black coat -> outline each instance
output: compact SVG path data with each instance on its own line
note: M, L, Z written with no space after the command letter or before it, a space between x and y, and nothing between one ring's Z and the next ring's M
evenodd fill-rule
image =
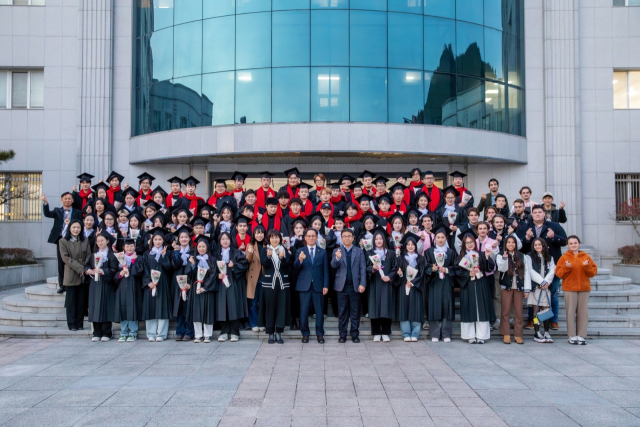
M450 226L455 225L456 227L460 227L466 223L468 223L466 212L466 209L459 207L456 203L455 207L455 211L457 214L454 224L450 224L448 217L444 217L445 205L443 205L435 211L435 218L434 231L437 225L443 224L448 228L447 236L447 240L450 248L455 248L456 233L451 231Z
M567 245L567 236L563 227L558 223L550 221L545 221L542 226L540 235L545 241L547 243L549 255L551 255L556 264L562 255L562 250L561 248ZM532 229L533 237L529 240L523 240L523 247L525 244L530 245L535 237L535 224L531 222L528 229ZM549 229L553 230L554 235L552 238L546 237ZM501 246L501 251L505 250Z
M417 260L416 268L419 272L412 282L413 286L411 287L409 295L406 294L407 273L406 272L409 265L404 256L400 256L397 260L397 267L402 270L403 276L396 275L397 287L396 293L397 303L397 308L395 320L401 321L422 322L424 319L424 274L426 266L425 257L418 255Z
M186 311L187 301L182 300L182 293L177 281L176 276L183 275L191 276L190 275L194 266L188 262L184 266L179 249L166 254L170 257L171 265L173 271L171 285L172 309L172 317L176 319L180 317L186 316ZM192 290L187 290L187 297L188 299ZM189 285L193 283L190 276L188 281ZM193 251L191 251L189 255L193 255Z
M426 263L425 274L427 278L428 288L428 319L431 321L440 321L443 319L454 320L454 305L453 290L455 283L452 270L456 256L454 249L447 249L446 256L443 267L448 268L450 273L445 273L443 279L439 278L439 271L433 271L433 265L436 264L435 249L430 247L424 253Z
M95 281L95 276L91 276L89 290L88 322L113 322L115 319L115 291L116 285L114 281L114 277L120 265L110 249L107 253L106 260L103 260L100 268L105 272L100 276L98 281ZM93 252L84 270L86 275L88 270L95 268L94 254Z
M260 285L262 288L262 293L258 315L258 326L272 328L282 328L289 326L291 317L290 304L290 285L291 253L285 249L283 258L280 258L280 264L277 270L271 257L267 255L267 248L265 247L260 250L260 260L264 270Z
M462 322L490 322L493 310L493 300L489 290L489 286L494 286L494 276L486 276L486 273L494 270L495 263L491 257L487 259L484 253L479 252L479 267L483 275L480 279L474 277L471 281L470 272L464 268L458 265L463 257L459 255L456 259L454 265L451 270L456 278L457 283L460 287L460 313Z
M375 255L374 250L366 251L366 268L369 278L368 286L369 292L368 310L370 319L376 319L381 318L394 319L396 316L396 287L395 278L397 274L397 261L394 250L387 250L386 258L382 263L384 274L391 279L389 282L384 282L381 277L379 271L373 271L373 264L369 257Z
M227 321L236 320L248 317L248 309L246 293L246 271L248 270L249 264L243 252L235 248L231 247L229 256L229 260L234 263L232 268L227 267L227 274L230 286L227 288L221 280L220 282L216 298L216 311L215 316L217 321ZM215 260L218 261L222 260L221 247L215 252ZM216 266L216 275L220 273Z
M64 208L55 208L51 211L48 203L43 205L43 215L48 218L53 218L54 222L48 239L48 243L56 243L61 236L62 231L64 226ZM82 221L82 211L74 208L71 208L70 220L78 219L78 220Z
M142 301L142 320L167 319L171 319L172 309L172 298L170 286L172 275L172 267L170 258L168 253L160 257L158 261L149 252L145 252L138 262L134 263L133 273L142 277L141 285L143 298ZM162 272L156 287L156 295L153 297L152 290L148 285L152 283L151 276L151 270L156 270Z
M114 278L115 283L117 288L115 296L115 313L114 322L119 323L124 320L129 321L138 321L141 319L142 305L142 301L141 278L130 273L128 277L119 277L123 267L119 266ZM141 257L132 261L132 266L141 261Z
M200 287L205 291L199 294L197 292L197 282L198 261L194 256L195 264L188 263L190 270L190 280L191 288L188 292L188 300L186 309L187 319L188 322L199 322L209 325L213 325L216 319L216 292L219 288L218 269L215 261L210 255L207 261L208 269Z

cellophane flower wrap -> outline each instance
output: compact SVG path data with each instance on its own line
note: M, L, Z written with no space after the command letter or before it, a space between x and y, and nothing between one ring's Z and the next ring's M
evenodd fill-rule
M318 233L318 238L317 243L320 248L325 249L326 249L326 239L319 234Z
M95 270L99 269L101 266L103 262L103 257L100 255L96 253L95 255L94 253L94 262ZM95 281L99 281L100 279L100 277L97 271L95 271L94 278Z
M468 192L464 191L461 197L461 202L466 204L470 201L472 196Z
M442 267L444 266L444 262L446 257L445 253L436 253L435 256L436 259L436 263L438 267ZM439 278L442 279L444 279L444 273L439 272Z
M454 225L458 215L457 212L448 212L447 216L449 223L449 225ZM453 235L454 233L455 232L450 233Z
M221 274L225 276L223 280L223 284L224 284L226 288L230 288L230 284L227 273L227 266L224 261L225 260L218 260L220 261L216 261L217 266Z
M407 266L406 271L407 282L413 282L418 273L418 269L415 268L410 266ZM407 297L410 293L411 287L409 286L405 286L405 290Z
M114 255L122 267L126 267L126 263L125 254L124 252L118 252L120 253L115 253ZM128 272L123 276L125 277L129 277L129 273Z
M187 291L186 289L188 276L186 275L177 275L175 277L181 291L181 296L184 302L187 300Z
M366 251L368 251L372 249L372 239L362 239L363 247Z
M284 236L282 240L282 244L288 251L290 248L290 237L288 236Z
M459 266L463 268L468 271L471 271L473 268L472 261L471 261L465 257L463 257L460 261Z
M161 272L157 270L151 270L150 275L151 273L151 278L153 285L157 285L161 276ZM157 293L157 286L152 289L152 296L155 297Z
M474 253L470 255L471 257L472 265L475 269L475 267L479 267L479 255L476 253ZM483 275L482 272L479 271L475 274L476 278L480 279Z
M412 233L417 235L419 231L419 227L415 225L411 225L407 226L408 231Z
M377 266L379 272L381 277L384 278L385 276L383 269L381 258L376 254L369 257L372 263Z
M140 230L138 229L130 229L130 236L132 239L136 239L138 238L140 234Z
M205 277L208 270L208 268L204 267L198 267L197 274L197 290L199 290L200 289Z

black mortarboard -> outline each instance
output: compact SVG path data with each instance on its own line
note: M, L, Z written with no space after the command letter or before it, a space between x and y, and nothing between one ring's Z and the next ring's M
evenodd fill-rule
M428 204L431 200L428 195L424 192L419 192L416 197L416 204L418 200L423 197L427 199L427 202Z
M307 218L309 226L316 220L314 219L320 219L323 225L325 222L324 218L320 212L315 212Z
M157 186L153 189L152 194L152 198L156 193L160 193L163 197L164 199L165 197L166 199L167 193L161 186Z
M408 188L407 186L399 182L397 182L390 187L389 191L392 193L396 191L397 189L401 189L403 191Z
M265 202L265 206L274 205L278 205L278 199L274 197L268 197Z
M177 216L179 213L184 212L186 213L188 219L189 219L194 216L193 215L191 211L186 207L177 207L179 208L174 208L171 212L171 214Z
M130 237L125 237L121 239L123 241L123 245L127 245L131 244L135 245L135 239L134 239Z
M81 182L91 182L92 178L94 178L94 176L85 172L77 176L77 177L80 181Z
M165 238L166 232L164 228L160 227L155 227L146 232L151 236L161 236L165 241Z
M231 177L231 180L235 180L240 179L243 181L245 181L248 176L248 174L236 171L235 170Z
M159 212L150 218L151 223L154 224L157 219L160 219L163 225L163 227L166 223L166 217L164 213L163 212Z
M237 208L229 203L225 201L221 206L220 209L220 215L224 209L227 208L231 211L232 215L232 218L235 217L237 210Z
M412 214L416 216L419 219L421 216L423 214L414 207L409 207L405 215L408 224L408 222L409 216Z
M321 207L320 205L320 210L325 209L332 209L332 207L330 203L322 203Z
M185 233L190 234L191 231L189 227L188 227L182 226L184 227L181 227L172 234L176 237L178 237L181 235L179 234Z
M135 210L130 213L129 212L128 218L131 219L132 217L136 217L139 221L141 221L142 217L139 211Z
M408 178L406 173L402 172L397 174L396 175L396 179L403 178L406 180Z
M383 176L378 176L374 178L374 183L382 182L386 184L386 183L390 180Z
M457 239L458 239L463 242L463 238L468 235L471 235L474 239L478 239L478 235L477 234L473 229L473 227L471 227L469 228L463 232L457 235Z
M364 170L359 176L359 178L364 178L369 177L373 178L377 175L376 174L367 170Z
M247 217L243 215L239 215L236 219L236 224L245 223L250 224L252 221L252 219Z
M363 182L357 181L355 182L354 182L350 185L349 186L350 189L353 190L357 188L362 188L363 184L361 183Z
M307 182L300 182L300 185L299 183L298 188L306 188L310 189L314 187L314 185L306 183Z
M204 204L199 206L198 209L201 213L203 210L207 210L211 212L215 212L217 209L216 207L211 205L207 203Z
M146 172L143 173L137 177L139 179L139 183L142 183L142 181L147 180L149 180L150 186L152 183L156 178Z
M335 183L330 184L331 189L334 190L339 190L341 187L340 183L337 182Z
M454 177L459 177L463 178L467 176L468 175L464 173L456 170L450 173L449 172L449 176Z
M124 179L124 176L123 176L118 173L114 171L112 171L109 175L106 180L106 182L110 182L113 178L118 178L118 179L121 183Z
M198 225L206 226L206 225L209 221L205 219L200 216L196 216L192 218L190 223L194 228L197 224Z
M163 207L162 206L152 200L148 200L145 205L145 209L149 207L151 207L157 211L161 211L159 210Z
M168 182L172 184L175 183L182 184L183 182L184 181L180 178L176 176L173 177L167 180Z
M416 245L416 252L417 250L417 242L419 239L419 237L413 233L409 232L410 233L406 233L401 240L401 244L404 246L409 240L413 241L414 245Z
M371 230L371 234L374 236L377 234L381 234L384 236L385 240L389 237L389 235L386 229L386 227L383 227L377 224L375 228ZM375 241L375 238L371 240Z
M450 186L449 186L444 189L443 190L443 195L447 196L446 195L447 193L451 193L455 195L457 197L461 196L460 195L459 191L452 185Z
M259 173L259 174L261 178L271 178L275 175L273 173L266 171L262 172Z
M356 199L358 203L361 203L363 201L368 201L370 202L376 199L370 195L364 194L363 195L359 197Z
M218 184L222 184L226 186L226 181L228 181L224 178L216 178L214 181L214 186Z
M396 218L400 218L405 225L407 221L407 220L404 215L399 211L395 211L388 219L388 221L391 225Z
M335 215L334 217L334 221L339 221L344 222L345 218L344 215Z
M295 176L300 176L300 174L299 170L295 167L290 169L284 171L284 172L287 177L293 174L297 175Z
M379 218L377 216L370 212L366 212L360 219L360 220L364 225L364 221L365 223L366 219L371 218L374 223L375 224L376 224Z
M124 197L129 194L130 194L135 198L136 198L140 195L138 191L137 191L132 187L128 187L127 189L123 191L122 196Z
M352 184L356 179L356 178L348 174L344 173L340 178L338 181L341 184L346 180L350 181Z
M203 241L209 246L211 242L211 238L208 236L204 234L201 234L196 237L195 242L196 246L201 241Z
M116 237L115 237L105 230L104 230L98 235L105 237L108 241L108 245L111 246L116 242Z
M442 223L441 223L435 227L436 228L432 230L435 236L436 235L439 233L442 233L448 236L449 231L446 226Z
M376 200L377 204L379 204L383 201L385 201L390 204L391 204L391 197L388 192L377 197Z
M191 176L189 176L182 181L183 184L187 185L187 184L196 186L197 185L200 183L195 177Z
M90 187L94 190L93 191L97 193L100 188L104 189L106 191L110 188L109 185L104 182L100 182Z

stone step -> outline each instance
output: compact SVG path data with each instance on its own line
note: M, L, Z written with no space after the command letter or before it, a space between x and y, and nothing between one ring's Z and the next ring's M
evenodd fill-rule
M589 297L589 302L608 302L612 303L621 302L629 302L640 301L640 285L630 285L629 289L623 290L592 290ZM561 290L559 293L559 299L564 302L564 295Z
M626 278L617 276L609 276L609 279L597 279L595 278L591 280L591 286L593 291L600 290L622 290L631 289L632 280L630 278Z
M590 301L588 305L590 315L611 314L626 314L630 315L635 314L640 314L640 302L636 301L632 302L621 302L617 303L603 302L592 302ZM566 312L564 304L560 304L559 310L559 314L565 314Z
M46 281L47 287L49 287L51 289L57 289L58 282L58 278L56 277L48 277Z
M609 279L611 274L611 270L607 268L598 268L598 270L597 275L592 279L597 280L604 280Z
M15 326L44 327L58 327L67 328L66 318L65 314L51 314L29 313L24 313L0 309L0 325ZM85 328L90 328L90 323L85 320L84 325Z
M17 293L3 298L3 306L5 310L16 312L25 313L54 314L60 314L65 315L64 301L53 301L28 299L25 293Z
M31 300L50 301L56 301L65 302L65 293L58 294L56 288L50 288L48 284L41 284L37 285L29 286L25 288L25 294L26 298Z

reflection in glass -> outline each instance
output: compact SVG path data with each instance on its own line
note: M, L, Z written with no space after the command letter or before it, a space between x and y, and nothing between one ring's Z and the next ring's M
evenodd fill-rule
M310 0L272 0L272 10L276 11L277 10L285 10L306 9L310 9Z
M460 127L480 129L484 128L483 119L485 115L485 86L483 81L475 78L457 77L457 126Z
M470 22L482 25L484 12L483 7L483 0L457 0L456 11L456 19L459 20Z
M376 68L362 68L352 67L350 75L350 121L355 122L387 122L387 70Z
M387 13L380 12L358 11L351 11L350 16L350 65L355 66L387 67Z
M504 74L503 59L505 56L503 48L503 32L487 28L485 28L485 51L485 78L504 81Z
M503 46L507 59L507 76L508 84L512 85L521 86L523 85L522 76L522 70L525 68L523 63L524 59L518 37L510 35L505 35L505 46Z
M636 109L640 108L640 72L634 71L629 71L628 76L628 81L629 91L628 89L629 97L629 109ZM32 74L32 82L33 80L33 72Z
M203 17L204 19L235 14L235 0L203 0Z
M389 45L388 54L388 67L422 69L423 61L423 17L419 15L414 15L403 13L388 13L388 41Z
M236 5L236 13L241 14L255 12L271 11L271 0L237 0Z
M504 9L507 10L507 3L514 3L510 1L508 2L504 0L484 0L484 24L485 26L494 28L499 30L503 30L503 3L505 4Z
M209 120L212 125L234 124L234 76L235 72L231 71L211 74L206 74L202 76L202 84L203 122ZM209 111L206 107L211 106Z
M349 0L311 0L311 9L322 9L326 8L333 9L349 9Z
M256 13L236 16L236 69L271 67L271 13Z
M272 16L273 24L273 35L272 42L273 46L272 59L272 67L293 66L310 66L310 11L287 11L285 12L273 12Z
M423 71L407 70L389 69L388 72L389 87L388 91L389 103L389 122L394 123L421 123L420 114L424 106L423 101Z
M149 95L150 85L132 90L132 122L131 126L132 132L132 136L142 135L150 132L148 118L149 120Z
M202 70L202 21L198 21L180 25L174 27L174 64L173 77L179 77L197 74L201 74Z
M306 67L300 67L298 68L273 68L272 73L272 122L310 122L310 70Z
M43 108L44 98L44 71L30 71L30 97L29 108ZM0 74L6 74L6 73L0 72ZM5 85L5 91L6 89L6 83ZM0 95L1 97L1 90Z
M419 14L423 14L423 0L388 0L388 10L391 11Z
M353 9L360 9L371 10L386 11L387 9L387 0L350 0L350 7L353 11Z
M184 128L197 127L201 126L201 108L203 107L201 99L201 75L173 79L174 120L176 129ZM208 109L210 115L210 106Z
M349 11L311 11L311 64L324 66L333 65L349 65Z
M507 132L507 120L505 86L502 84L487 81L485 84L485 107L486 111L485 122L485 129L488 130L500 132Z
M236 108L235 123L263 123L271 121L271 69L260 69L256 70L236 71Z
M162 30L153 32L150 36L150 55L151 63L153 68L152 73L152 77L153 81L161 81L169 79L173 77L173 28L167 28Z
M614 105L614 109L628 109L627 73L626 70L625 72L613 72L613 85Z
M208 19L203 21L203 73L231 70L235 69L235 16L226 16L221 18Z
M175 0L174 25L176 25L202 19L202 13L203 7L202 0Z
M157 132L175 129L173 110L173 84L169 81L164 81L151 85L149 97L149 127L151 132Z
M522 91L523 90L512 87L508 87L509 125L509 133L521 136L525 136L525 128L523 104Z
M132 71L133 75L133 86L136 87L145 86L151 84L152 76L152 71L148 66L152 65L151 56L151 52L149 40L149 36L145 35L136 39L133 45Z
M442 17L454 19L456 11L456 0L424 0L424 14L427 15Z
M151 3L153 4L153 8L151 20L153 23L153 30L156 31L160 29L166 28L173 25L174 11L174 0L155 0Z
M135 0L136 4L134 12L135 14L133 24L134 22L134 26L133 33L135 37L139 37L142 35L146 34L152 30L151 23L151 16L152 10L150 4L147 0ZM3 4L4 0L0 0L0 5Z
M424 110L422 118L422 123L427 124L451 126L457 126L456 80L454 75L435 73L430 73L424 72L424 91L425 97Z
M429 70L455 73L455 28L456 22L453 20L425 16L424 21L424 69Z
M7 87L8 73L6 72L0 71L0 108L7 108Z
M349 121L349 68L345 67L320 67L311 69L311 121Z
M473 75L482 77L484 74L484 63L483 65L484 54L483 27L478 25L470 24L463 22L457 22L456 36L457 46L457 59L456 57L457 73L460 74Z

